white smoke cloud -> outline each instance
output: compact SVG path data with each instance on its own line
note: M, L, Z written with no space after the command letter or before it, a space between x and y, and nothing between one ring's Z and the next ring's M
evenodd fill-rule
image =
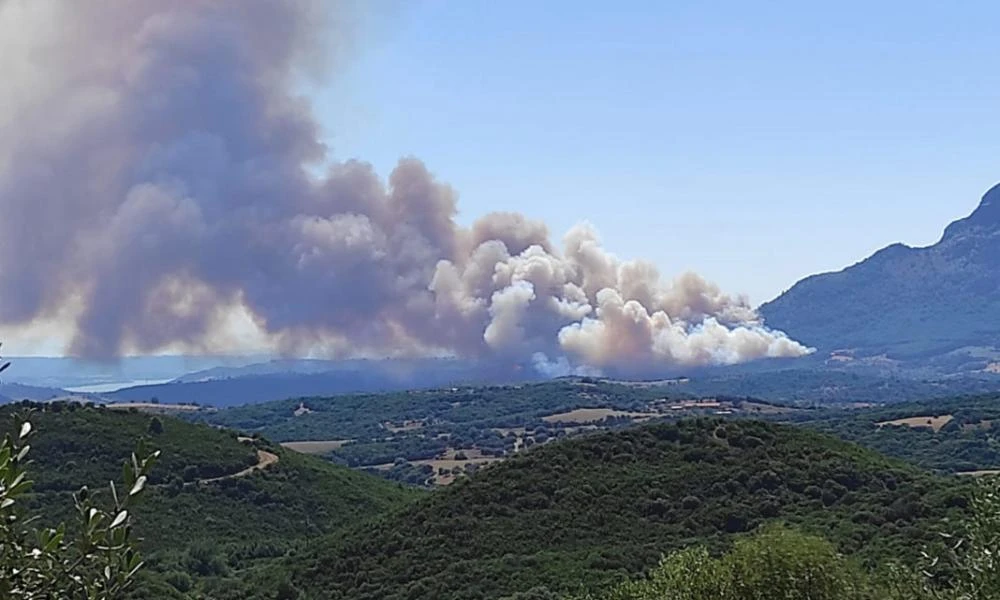
M546 373L592 372L597 368L637 374L679 365L731 364L760 358L801 356L810 350L780 333L765 328L747 302L690 273L665 283L649 262L619 260L605 251L591 226L575 226L557 248L544 225L516 213L491 213L465 229L455 223L456 193L413 158L404 158L384 181L360 160L331 164L317 177L314 170L328 158L308 103L293 92L298 77L315 71L326 48L342 45L351 5L320 0L125 0L98 2L4 0L0 2L0 70L6 82L0 89L0 326L21 327L58 315L72 324L71 353L92 358L167 348L212 349L233 341L232 322L250 322L271 345L290 353L394 355L445 354L529 363Z

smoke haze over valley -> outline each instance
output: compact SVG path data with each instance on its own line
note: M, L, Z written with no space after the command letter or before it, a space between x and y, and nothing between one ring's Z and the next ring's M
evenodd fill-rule
M68 339L67 354L96 359L164 351L214 353L268 350L285 354L331 357L444 355L534 364L542 373L603 372L643 374L673 367L739 363L761 358L804 356L811 349L764 325L746 298L728 293L692 272L665 279L650 262L617 259L604 248L594 227L584 222L556 240L542 222L498 208L466 228L455 223L459 194L417 158L405 157L384 177L362 160L331 162L308 101L295 91L298 83L336 65L337 47L350 45L352 5L319 1L209 0L81 3L0 0L0 36L11 49L0 56L6 83L0 91L0 222L0 323L8 330L57 327Z

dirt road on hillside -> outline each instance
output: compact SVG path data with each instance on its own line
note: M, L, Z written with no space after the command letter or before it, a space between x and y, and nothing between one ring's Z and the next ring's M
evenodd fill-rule
M265 469L279 462L279 457L274 453L263 450L257 450L258 463L252 466L233 474L207 479L201 479L194 482L189 482L189 484L196 484L209 483L249 476L253 472Z

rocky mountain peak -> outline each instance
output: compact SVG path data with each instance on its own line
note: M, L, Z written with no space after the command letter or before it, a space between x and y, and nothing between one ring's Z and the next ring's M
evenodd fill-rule
M1000 224L1000 184L998 184L985 193L979 206L972 216L975 217L979 216L985 219L988 219L995 224Z
M946 228L942 241L946 241L975 231L988 232L1000 231L1000 184L998 184L985 193L980 203L976 210L966 218L955 221Z
M862 355L925 360L964 348L994 348L1000 352L1000 249L1000 188L999 184L988 191L972 214L949 225L939 243L927 247L911 248L901 244L889 245L863 261L841 271L807 277L778 298L760 307L760 312L769 325L808 345L824 350L853 349Z

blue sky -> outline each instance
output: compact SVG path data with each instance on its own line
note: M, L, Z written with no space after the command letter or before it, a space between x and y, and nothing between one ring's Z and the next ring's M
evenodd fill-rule
M415 155L460 192L460 218L464 223L492 210L515 210L547 222L556 238L581 219L597 225L608 248L621 257L651 259L667 277L691 268L755 302L767 301L807 274L842 268L895 241L921 246L935 242L948 222L971 212L986 189L1000 180L1000 72L994 64L1000 53L1000 5L990 2L654 2L424 0L373 13L360 44L332 83L314 98L335 158L369 159L385 175L400 156Z

